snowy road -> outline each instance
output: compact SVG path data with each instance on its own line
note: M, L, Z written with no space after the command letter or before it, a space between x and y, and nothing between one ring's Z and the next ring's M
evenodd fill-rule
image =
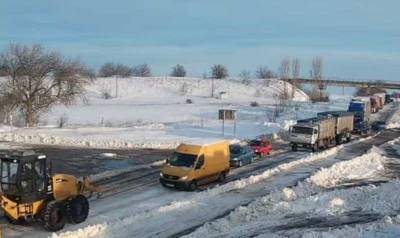
M332 148L326 151L313 155L307 152L285 153L274 156L268 160L263 160L259 162L233 171L226 184L217 186L207 190L191 193L166 189L160 186L157 180L158 172L155 168L141 169L142 176L135 173L139 177L133 178L125 174L112 179L105 185L113 189L102 198L92 200L90 216L85 223L78 225L68 225L58 237L177 237L190 233L204 224L226 215L237 207L248 204L259 198L286 187L295 185L299 182L309 177L322 167L328 167L339 161L349 160L366 152L374 145L381 145L400 136L400 130L387 130L372 138L358 142L354 142L339 148ZM5 237L23 237L29 234L30 237L41 237L50 235L41 230L39 226L13 226L3 225Z

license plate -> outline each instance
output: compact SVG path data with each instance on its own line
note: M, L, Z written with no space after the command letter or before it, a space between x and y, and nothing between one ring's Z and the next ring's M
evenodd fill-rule
M170 183L166 183L164 184L168 187L175 187L175 185Z

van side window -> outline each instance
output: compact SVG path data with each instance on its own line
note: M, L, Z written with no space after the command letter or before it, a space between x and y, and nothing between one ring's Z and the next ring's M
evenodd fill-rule
M201 169L204 164L204 155L203 155L199 156L199 157L197 161L197 163L195 169Z

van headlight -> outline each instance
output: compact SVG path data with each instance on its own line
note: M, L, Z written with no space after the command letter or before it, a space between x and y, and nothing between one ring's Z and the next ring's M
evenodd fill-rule
M178 179L180 180L184 180L188 179L188 176L184 176L180 178Z

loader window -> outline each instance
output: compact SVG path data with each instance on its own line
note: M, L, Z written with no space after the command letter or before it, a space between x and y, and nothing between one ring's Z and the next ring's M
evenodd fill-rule
M12 161L4 160L5 161L1 161L1 187L2 191L6 193L13 194L17 192L16 182L17 176L18 167L19 163L13 163Z
M37 178L36 179L36 190L40 192L42 192L45 188L45 161L43 160L39 160L35 162L35 170L34 172Z
M19 185L23 193L27 193L34 192L33 175L35 172L31 162L24 162L26 163L22 163L21 166L20 181L18 185Z

